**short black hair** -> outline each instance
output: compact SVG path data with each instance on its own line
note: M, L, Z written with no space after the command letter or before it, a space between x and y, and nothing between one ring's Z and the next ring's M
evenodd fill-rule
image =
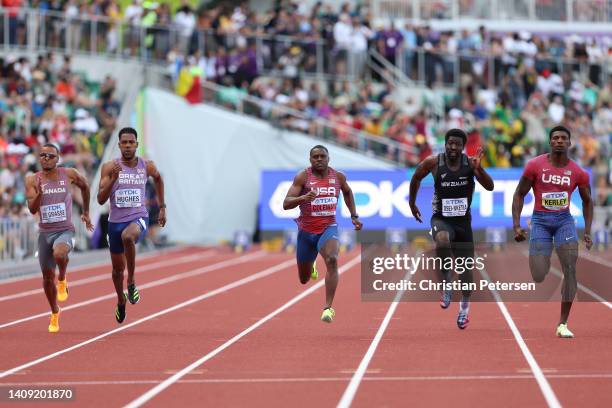
M562 125L556 125L558 126L554 126L549 132L549 141L550 141L554 132L561 131L566 133L571 140L571 133L569 129Z
M310 156L314 150L317 149L321 149L323 150L329 155L328 149L325 146L321 145L317 145L313 147L312 147L310 151Z
M119 132L118 137L120 141L122 135L125 134L134 134L136 139L138 139L137 131L133 128L129 127L123 127Z
M41 146L42 147L47 147L55 149L58 155L60 154L60 150L59 150L58 146L52 143L46 143Z
M463 140L463 144L465 145L467 141L467 136L465 132L461 129L455 128L448 130L445 135L445 143L447 142L450 137L458 137L462 139Z

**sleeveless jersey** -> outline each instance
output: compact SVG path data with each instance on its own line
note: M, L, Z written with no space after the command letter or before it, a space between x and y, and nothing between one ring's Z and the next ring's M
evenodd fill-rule
M569 211L570 201L572 192L578 187L589 185L589 174L571 159L566 166L561 168L555 167L549 162L548 154L543 154L532 159L526 164L523 176L531 180L535 199L534 211L557 212Z
M114 160L121 165L122 169L112 189L110 199L110 207L109 222L118 223L132 221L142 217L148 217L148 212L145 205L145 186L148 178L146 168L146 161L139 156L137 166L133 168L129 167L122 163L120 159Z
M76 231L72 222L72 198L68 189L70 181L65 168L57 168L58 180L56 181L49 180L44 178L44 174L41 172L36 173L36 177L40 179L40 183L42 191L42 196L39 214L40 221L39 224L39 230L46 233L64 231Z
M316 177L312 172L312 167L306 168L307 177L306 182L300 194L304 195L313 189L317 194L316 198L311 202L305 202L300 205L300 216L296 221L300 229L309 233L318 234L324 232L327 227L336 224L336 212L340 188L340 184L335 170L328 166L328 177L320 178Z
M435 215L440 215L444 217L456 217L469 216L472 197L475 186L473 170L469 164L467 156L462 154L460 160L461 166L457 171L453 171L447 166L444 153L438 154L438 162L437 171L434 177L434 194L432 202L432 213Z

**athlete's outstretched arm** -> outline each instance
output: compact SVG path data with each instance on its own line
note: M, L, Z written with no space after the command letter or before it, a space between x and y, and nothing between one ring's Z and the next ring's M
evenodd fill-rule
M584 235L583 239L588 250L592 247L592 242L590 234L593 217L593 201L591 197L591 192L590 185L579 186L579 192L582 200L582 204L583 214L585 221L585 228Z
M356 230L361 230L363 225L361 221L358 219L353 192L347 182L346 177L343 173L337 172L338 179L339 179L345 203L350 212L351 216L351 220Z
M309 202L313 200L317 196L316 192L311 189L306 195L299 195L303 188L306 182L307 176L306 171L302 171L295 176L292 185L288 191L283 203L283 209L287 210L292 209L296 207L305 202Z
M26 196L29 210L31 214L35 214L39 211L42 197L42 189L40 183L40 179L36 174L31 174L26 177Z
M494 182L490 175L482 168L481 164L481 160L484 155L484 149L480 146L475 157L469 157L470 164L474 171L474 174L479 183L488 191L493 191L494 187Z
M422 217L420 211L416 205L416 200L422 179L424 179L435 168L437 160L437 156L430 156L421 162L417 167L412 177L410 182L409 195L409 203L412 214L418 222L422 223Z
M518 242L524 241L526 238L526 232L521 228L520 223L520 216L523 208L524 202L524 198L529 191L532 187L532 181L528 177L522 176L517 187L513 196L512 210L513 226L515 236L515 240Z
M159 211L158 222L161 227L164 227L166 223L166 215L165 211L166 207L165 202L164 183L161 175L155 165L153 161L149 160L146 164L147 168L147 174L153 178L160 210Z
M97 197L97 200L100 205L104 204L109 198L111 194L113 186L118 177L121 170L121 166L116 162L110 161L103 164Z
M83 203L83 211L81 216L81 220L89 231L93 231L94 228L89 217L90 190L87 180L77 170L73 168L69 168L67 171L69 179L80 189L82 197Z

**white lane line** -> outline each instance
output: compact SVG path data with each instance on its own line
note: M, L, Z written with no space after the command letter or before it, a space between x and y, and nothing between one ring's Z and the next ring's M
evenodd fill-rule
M592 290L588 287L578 282L577 285L578 289L581 290L602 304L612 310L612 304ZM555 266L551 265L550 269L553 273L555 275L563 280L563 272L557 268ZM528 258L529 256L528 251L522 251L522 254Z
M605 266L609 268L612 268L612 262L596 255L591 253L585 253L583 252L579 254L580 258Z
M259 272L203 294L152 314L128 324L106 332L72 346L10 369L0 373L0 378L4 378L23 370L75 350L114 334L135 326L198 302L226 292L277 272L295 264L295 260L292 259L265 269Z
M160 383L125 406L125 408L134 408L139 407L153 398L167 388L198 367L214 357L268 321L298 302L311 294L324 285L324 281L321 280L284 304L271 313L259 320L255 323L233 337L220 346L215 349ZM352 259L340 268L337 273L342 274L360 261L360 254Z
M152 281L138 286L139 290L150 288L158 286L199 275L234 265L244 263L264 256L265 251L258 251L253 253L247 254L237 258L223 261L181 273L157 280ZM62 307L62 312L82 307L99 302L104 300L116 298L116 291L102 296L68 306ZM0 325L0 329L29 321L35 319L43 317L48 317L50 312L47 311L5 323Z
M490 289L500 310L512 332L516 341L526 360L529 365L532 372L549 407L554 408L560 408L561 405L550 384L546 378L541 368L526 344L520 332L510 314L499 294L496 289ZM480 272L487 281L491 282L491 279L484 268Z
M383 382L435 381L492 381L519 380L533 380L533 374L508 374L506 375L468 375L446 376L399 376L363 377L362 381ZM351 377L345 376L343 377L287 377L237 378L221 378L187 379L178 380L175 384L204 384L249 383L292 383L327 382L331 381L342 382L349 381ZM81 381L43 382L10 382L0 383L0 387L66 386L91 386L155 384L159 383L159 379L149 379L145 380L115 380ZM563 379L612 379L612 373L604 374L549 374L548 378Z
M168 259L163 261L155 262L136 267L136 274L163 267L164 266L175 265L208 258L216 253L216 250L212 250L197 254L185 255L175 259ZM73 281L68 279L69 289L90 283L108 279L110 275L110 272L105 273ZM39 288L4 296L0 296L0 302L16 299L32 295L42 294L45 290ZM67 276L70 276L72 271L68 268Z
M363 379L367 369L386 330L390 322L405 291L406 290L399 290L391 304L369 347L352 377L337 406L339 408L349 408L356 394L360 384ZM404 280L409 280L414 276L408 271L404 277Z
M81 272L87 270L111 265L110 258L108 260L102 261L97 262L89 264L77 266L70 268L69 266L69 271L72 275L72 273ZM143 260L156 257L162 255L168 255L179 251L185 248L177 248L175 249L170 249L144 253L139 255L139 259ZM3 285L21 281L33 279L40 278L40 274L29 274L24 276L18 276L10 278L2 279L0 281L0 286Z

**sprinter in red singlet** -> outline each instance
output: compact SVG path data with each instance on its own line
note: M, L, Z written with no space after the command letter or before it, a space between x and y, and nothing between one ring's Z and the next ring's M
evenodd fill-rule
M352 222L356 230L360 230L362 226L356 211L353 194L347 182L345 175L328 166L329 162L329 154L327 148L321 145L317 145L310 150L310 160L311 166L297 174L284 200L283 206L285 210L300 206L300 216L296 221L298 225L297 261L300 282L305 285L310 279L315 280L319 277L316 267L316 257L320 253L324 260L327 269L325 281L326 291L326 301L321 320L331 324L335 314L332 304L338 282L338 269L337 262L339 247L337 225L335 216L340 190L342 191L345 203L350 212Z
M89 217L89 208L90 190L86 179L75 169L71 168L57 167L59 159L59 150L54 144L44 144L39 154L42 171L26 176L26 193L29 211L33 214L39 213L40 221L39 225L38 256L39 262L43 276L43 285L45 294L51 308L51 315L48 331L54 333L59 331L59 319L60 309L57 302L65 301L68 297L66 273L68 262L68 254L73 248L73 240L75 229L72 220L72 198L69 187L72 183L81 190L83 205L82 221L90 231L94 230ZM55 271L57 265L59 272L57 288L55 282Z
M514 194L512 210L515 241L520 242L526 240L526 232L520 227L520 215L523 207L525 195L533 188L535 203L531 224L529 252L530 271L535 282L543 282L549 270L553 241L564 273L560 320L556 331L557 337L570 338L574 335L567 327L567 321L577 288L576 267L578 252L578 236L573 218L570 213L570 201L572 192L577 188L581 197L585 224L583 239L587 249L591 249L592 243L590 235L593 213L593 204L590 191L589 176L580 166L569 158L568 153L571 143L571 133L565 126L556 126L549 132L550 153L538 156L528 162Z

